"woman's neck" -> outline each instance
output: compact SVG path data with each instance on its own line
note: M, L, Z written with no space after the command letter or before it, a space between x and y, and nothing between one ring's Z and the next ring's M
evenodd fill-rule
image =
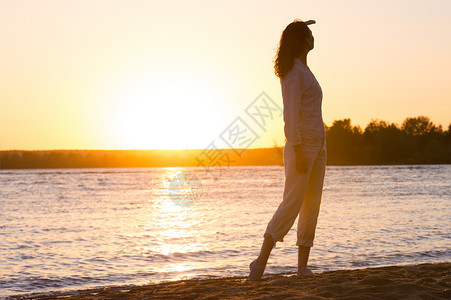
M307 52L305 53L301 53L298 57L303 64L307 66Z

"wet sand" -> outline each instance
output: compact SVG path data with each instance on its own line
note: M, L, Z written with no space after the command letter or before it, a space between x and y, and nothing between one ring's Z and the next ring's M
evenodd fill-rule
M119 287L80 291L61 295L32 297L34 299L191 299L451 299L451 263L439 263L402 266L393 266L350 270L328 271L312 277L280 276L263 277L262 281L250 282L244 277L227 277L215 279L199 279L183 280L130 288Z

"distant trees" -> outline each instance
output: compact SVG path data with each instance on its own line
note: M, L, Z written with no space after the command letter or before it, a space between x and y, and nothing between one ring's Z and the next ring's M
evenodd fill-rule
M437 126L432 123L428 117L422 116L411 118L406 118L400 127L395 124L377 120L372 120L363 131L359 126L351 126L351 119L346 119L334 121L332 126L326 128L327 138L328 160L328 164L336 165L359 164L432 164L451 163L451 142L450 135L451 123L445 132L441 126Z
M328 162L347 164L362 163L360 162L356 162L361 155L362 147L362 129L358 126L351 126L351 119L335 120L331 127L326 128L326 140L328 155Z
M13 150L7 151L0 151L0 169L56 168L99 168L122 167L176 167L199 166L210 168L221 166L226 167L230 165L283 165L283 148L275 148L245 149L240 157L234 152L241 149L218 149L217 154L212 156L209 151L207 156L204 149L176 150L54 150L32 151ZM208 160L214 156L217 160Z
M445 131L441 126L434 125L427 116L419 116L412 118L406 118L401 126L384 121L372 120L363 131L359 126L353 126L350 119L336 120L330 127L326 127L326 138L329 165L407 164L451 164L451 123ZM181 166L195 166L200 165L195 157L201 157L204 150L200 149L193 150L67 150L45 151L0 151L0 169L41 168L76 168L117 167L158 167ZM232 158L229 165L283 165L283 147L278 147L276 143L273 148L253 149L246 149L241 157L236 157L233 149L224 149L223 155ZM218 162L209 162L215 166Z

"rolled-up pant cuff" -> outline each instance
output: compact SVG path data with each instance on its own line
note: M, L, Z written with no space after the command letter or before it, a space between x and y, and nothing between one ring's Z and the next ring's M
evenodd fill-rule
M296 245L299 246L308 247L312 247L313 245L313 241L301 240L302 241L297 241Z
M275 238L272 236L274 235L268 232L265 232L263 236L265 238L271 237L273 239L274 243L273 247L275 248L276 246L276 242L283 242L283 238Z

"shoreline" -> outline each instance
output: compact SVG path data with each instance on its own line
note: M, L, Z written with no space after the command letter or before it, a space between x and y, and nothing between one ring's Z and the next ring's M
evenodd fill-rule
M169 299L173 298L188 299L311 299L396 299L408 297L416 299L451 299L451 261L443 263L429 263L399 266L391 266L344 270L326 271L311 277L304 277L277 275L263 277L261 281L253 282L247 281L247 277L226 277L210 279L189 279L165 282L140 286L120 286L64 292L54 292L9 296L4 299L148 299Z

